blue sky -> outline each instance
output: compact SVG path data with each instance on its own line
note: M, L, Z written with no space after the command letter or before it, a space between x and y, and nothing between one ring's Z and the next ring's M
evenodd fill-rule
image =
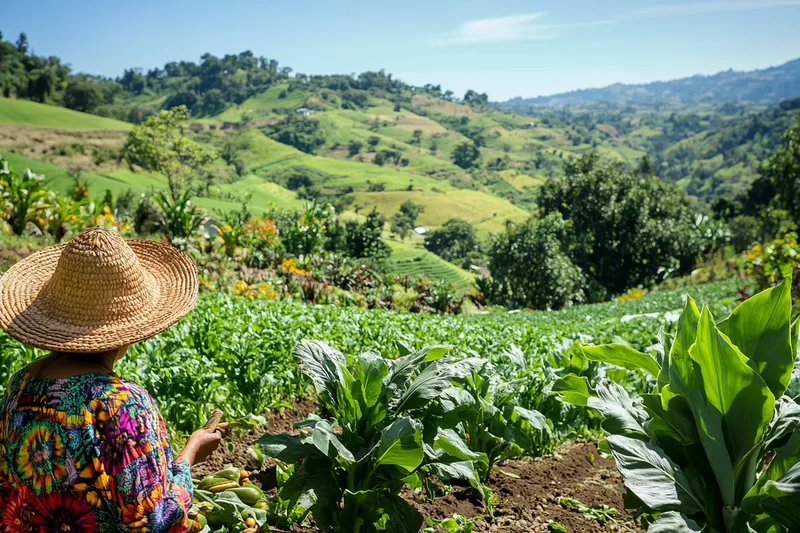
M308 74L351 73L383 68L411 84L438 83L460 95L470 88L488 93L492 100L547 94L619 82L638 83L734 69L753 69L776 65L800 56L800 0L614 0L531 1L407 0L402 2L329 0L279 1L145 0L130 2L87 0L72 2L45 0L16 2L0 0L0 28L6 40L15 40L20 31L25 31L37 55L57 55L78 71L117 77L127 67L152 68L173 60L197 60L205 52L221 55L248 49Z

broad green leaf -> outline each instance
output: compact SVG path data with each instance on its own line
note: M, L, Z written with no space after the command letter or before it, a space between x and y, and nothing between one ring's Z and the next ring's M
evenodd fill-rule
M632 400L626 391L620 385L603 380L596 388L597 396L589 397L587 401L587 406L597 410L604 419L602 426L607 431L613 435L622 435L647 440L648 436L642 424L648 419L647 413L639 404Z
M504 353L505 357L519 370L524 370L527 366L526 357L522 350L516 346L512 344L511 349Z
M450 346L428 346L419 351L408 354L393 361L386 380L386 384L395 388L399 387L414 375L418 370L422 363L435 361L444 357L451 348Z
M382 431L380 441L374 454L376 466L385 465L395 465L409 472L417 468L421 463L424 457L420 423L408 417L404 417L396 420Z
M677 330L674 338L672 341L670 351L668 352L670 364L674 355L683 356L688 356L689 348L695 343L697 332L697 326L700 316L700 312L695 302L691 297L687 296L687 300L684 308L677 322ZM665 379L666 384L672 381L669 379ZM660 374L659 382L663 381ZM663 370L670 370L665 366Z
M671 436L677 440L683 445L687 445L700 442L694 419L690 408L684 397L672 393L670 389L666 388L662 390L662 395L641 395L643 406L652 417L645 425L646 429L651 431L660 437ZM668 408L663 408L666 401ZM666 392L670 397L664 398Z
M449 386L438 398L438 402L444 412L448 412L463 408L468 408L471 406L475 405L475 398L467 391L459 387L453 386Z
M748 490L755 475L755 469L743 461L753 448L759 444L765 429L772 418L775 399L761 376L748 365L747 359L729 339L717 330L707 307L704 307L698 325L697 341L689 350L691 358L698 366L702 374L702 390L709 407L720 413L725 443L734 471L734 487L738 486L735 496L740 498L745 495L739 492ZM713 468L720 461L707 450ZM734 502L724 498L724 503L729 506ZM719 470L727 472L727 468L720 465ZM715 474L719 468L714 468Z
M795 431L785 445L775 450L775 455L767 468L759 477L757 481L742 501L742 507L749 512L754 514L758 513L763 500L768 497L765 490L766 483L774 482L779 480L796 465L800 464L800 431Z
M750 517L747 523L748 533L785 533L784 527L777 521L772 518L767 514L761 514L754 517Z
M473 461L460 461L449 463L429 463L423 466L423 470L438 477L441 481L446 481L454 479L464 480L468 481L473 488L480 490L481 483Z
M312 461L294 472L279 489L281 498L289 501L289 508L293 508L296 504L305 509L310 509L318 526L323 529L331 527L334 512L338 509L342 494L329 463L327 465L318 461Z
M795 431L800 427L800 405L787 396L783 396L775 402L773 418L764 433L764 437L765 448L769 448L772 443L786 435Z
M590 360L602 362L631 370L643 370L654 377L658 376L661 369L655 359L649 355L638 351L626 345L620 344L607 344L598 346L581 346L582 353Z
M345 490L344 495L344 505L343 513L336 518L338 527L333 530L340 531L345 531L354 530L353 525L357 523L363 523L362 530L375 531L374 524L382 520L383 514L380 503L381 492L377 490L365 490L355 491Z
M433 447L434 450L444 452L446 455L458 460L466 460L487 465L488 467L488 459L485 453L472 451L461 437L454 430L448 429L440 429L434 440Z
M733 311L729 317L719 323L718 327L730 340L752 363L775 397L781 396L788 386L795 360L796 344L792 346L790 282L784 281L778 285L763 291L744 301Z
M418 533L422 527L423 523L423 517L411 504L396 494L385 495L379 504L389 517L384 529L388 533Z
M547 433L550 433L550 428L547 423L547 418L538 411L526 409L522 407L515 405L513 409L513 414L521 419L525 421L537 430Z
M312 430L310 435L302 437L303 442L312 444L327 457L334 460L343 465L346 466L355 462L355 458L352 452L341 442L330 424L324 420L318 420Z
M612 435L606 438L626 487L632 492L652 511L661 511L676 510L690 515L703 510L703 502L693 493L689 480L680 469L661 449L640 440L617 435Z
M800 527L800 483L800 460L787 470L782 476L775 480L770 480L765 483L761 492L764 496L760 503L761 507L768 515L781 523L791 531L798 531Z
M663 327L659 329L658 337L659 341L657 362L658 362L660 369L659 373L657 377L658 385L659 390L669 383L669 358L674 340L675 340L674 336L666 332Z
M267 457L273 458L285 463L295 464L299 462L307 456L309 452L309 448L303 444L299 437L290 435L285 433L276 435L266 434L259 439L256 443Z
M593 394L587 377L568 374L556 380L552 387L552 393L557 395L564 401L571 404L584 407L587 406L587 401Z
M341 369L346 368L346 360L342 353L323 342L319 341L302 340L295 348L295 355L302 370L312 382L318 394L323 401L336 403L337 399L336 391L339 385L345 385Z
M678 321L677 334L670 353L669 384L663 387L661 393L663 410L668 410L673 397L678 396L683 397L690 408L700 440L717 482L723 502L733 506L735 497L733 468L722 429L722 417L720 411L708 403L703 393L703 378L699 366L690 358L689 350L696 342L700 313L692 297L687 297L686 305Z
M486 359L473 357L471 358L467 358L456 361L439 361L439 367L443 369L448 378L453 379L460 379L472 374L472 372L489 363Z
M438 363L433 363L417 376L410 384L394 407L398 413L423 407L432 400L442 394L443 391L450 387L450 374L445 365L441 365Z
M701 532L703 528L694 521L689 519L683 514L674 511L670 511L661 514L650 526L647 530L647 533L680 533Z
M370 353L360 355L358 363L355 366L354 376L356 380L356 384L360 390L364 403L364 408L370 408L374 406L382 396L384 390L383 379L387 376L389 368L386 360L378 354Z

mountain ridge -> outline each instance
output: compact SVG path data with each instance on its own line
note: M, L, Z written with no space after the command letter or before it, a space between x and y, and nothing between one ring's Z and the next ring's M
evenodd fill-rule
M800 57L775 66L747 71L726 70L709 75L699 74L687 77L639 84L616 83L603 87L580 89L551 95L528 98L516 97L497 104L504 108L515 109L526 106L545 107L562 107L590 103L640 103L677 102L687 104L714 102L746 102L774 104L800 95Z

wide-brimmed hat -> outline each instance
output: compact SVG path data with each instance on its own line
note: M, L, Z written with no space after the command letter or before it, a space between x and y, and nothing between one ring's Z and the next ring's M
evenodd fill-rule
M11 267L0 279L0 327L17 340L42 349L67 352L100 352L114 349L152 337L173 325L195 306L198 289L197 269L190 258L168 244L143 240L125 240L115 232L101 228L86 229L68 243L46 248L27 257Z

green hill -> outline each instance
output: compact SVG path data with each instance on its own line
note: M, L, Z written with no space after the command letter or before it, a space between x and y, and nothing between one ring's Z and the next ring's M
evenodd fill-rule
M86 113L25 100L0 97L0 124L21 124L39 127L75 130L99 130L103 129L126 130L132 128L131 124L108 118Z
M418 248L411 245L390 239L389 243L392 249L391 266L397 273L423 277L429 279L441 279L453 284L460 288L469 288L476 276L442 259L436 255L422 248Z
M517 110L523 110L530 106L567 106L597 102L626 104L631 103L653 103L673 101L685 103L718 102L763 102L775 104L800 95L800 58L777 66L759 70L747 71L724 71L710 76L700 75L680 79L643 84L614 84L607 87L580 90L547 96L532 98L515 98L501 104L505 107Z

